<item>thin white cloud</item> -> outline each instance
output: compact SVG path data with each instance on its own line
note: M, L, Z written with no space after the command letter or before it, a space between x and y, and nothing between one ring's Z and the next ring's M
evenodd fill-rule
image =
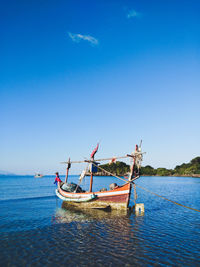
M133 9L131 11L130 9L127 15L127 16L128 19L133 18L140 17L141 15L142 14L138 12Z
M99 43L97 39L89 35L75 34L74 34L70 32L68 32L69 37L75 42L78 43L83 40L86 41L87 41L92 45L98 45L98 43Z

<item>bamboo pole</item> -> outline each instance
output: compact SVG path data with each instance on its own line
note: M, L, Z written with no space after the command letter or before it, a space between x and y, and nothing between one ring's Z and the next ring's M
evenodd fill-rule
M136 152L138 153L134 153L133 155L126 154L128 155L124 156L112 157L108 158L96 159L96 161L103 161L112 160L113 158L117 159L121 159L131 157L135 157L135 156L144 154L147 152ZM80 161L71 161L71 163L82 163L89 162L92 160L84 160ZM61 162L61 164L68 164L68 162Z

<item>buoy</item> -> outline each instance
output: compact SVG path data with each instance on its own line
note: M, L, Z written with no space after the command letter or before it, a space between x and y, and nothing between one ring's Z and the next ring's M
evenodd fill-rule
M144 203L139 203L135 204L135 214L138 215L144 215Z

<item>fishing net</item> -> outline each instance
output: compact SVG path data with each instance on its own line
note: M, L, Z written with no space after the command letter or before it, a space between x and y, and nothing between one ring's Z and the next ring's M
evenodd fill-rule
M62 190L63 190L67 192L73 192L80 193L85 192L80 186L74 183L67 183L65 184L64 184L61 186Z

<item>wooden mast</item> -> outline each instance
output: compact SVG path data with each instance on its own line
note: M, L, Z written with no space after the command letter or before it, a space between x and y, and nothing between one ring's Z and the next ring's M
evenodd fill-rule
M131 166L130 167L130 174L129 181L131 181L133 177L134 173L134 169L136 157L135 156L127 155L128 156L133 157L133 162ZM135 151L136 153L138 151L138 147L136 144Z
M91 157L90 155L91 163L91 170L90 185L89 192L92 192L93 178L93 163L92 162L94 161L94 157L98 149L99 145L99 142L96 147L92 152Z
M93 178L93 173L91 171L90 183L90 187L89 192L92 192Z
M90 184L89 192L92 192L93 178L93 170L92 172L93 166L91 162L91 171ZM91 157L91 161L94 161L94 157Z
M68 177L69 169L71 166L70 157L68 160L66 172L65 183L67 183Z

